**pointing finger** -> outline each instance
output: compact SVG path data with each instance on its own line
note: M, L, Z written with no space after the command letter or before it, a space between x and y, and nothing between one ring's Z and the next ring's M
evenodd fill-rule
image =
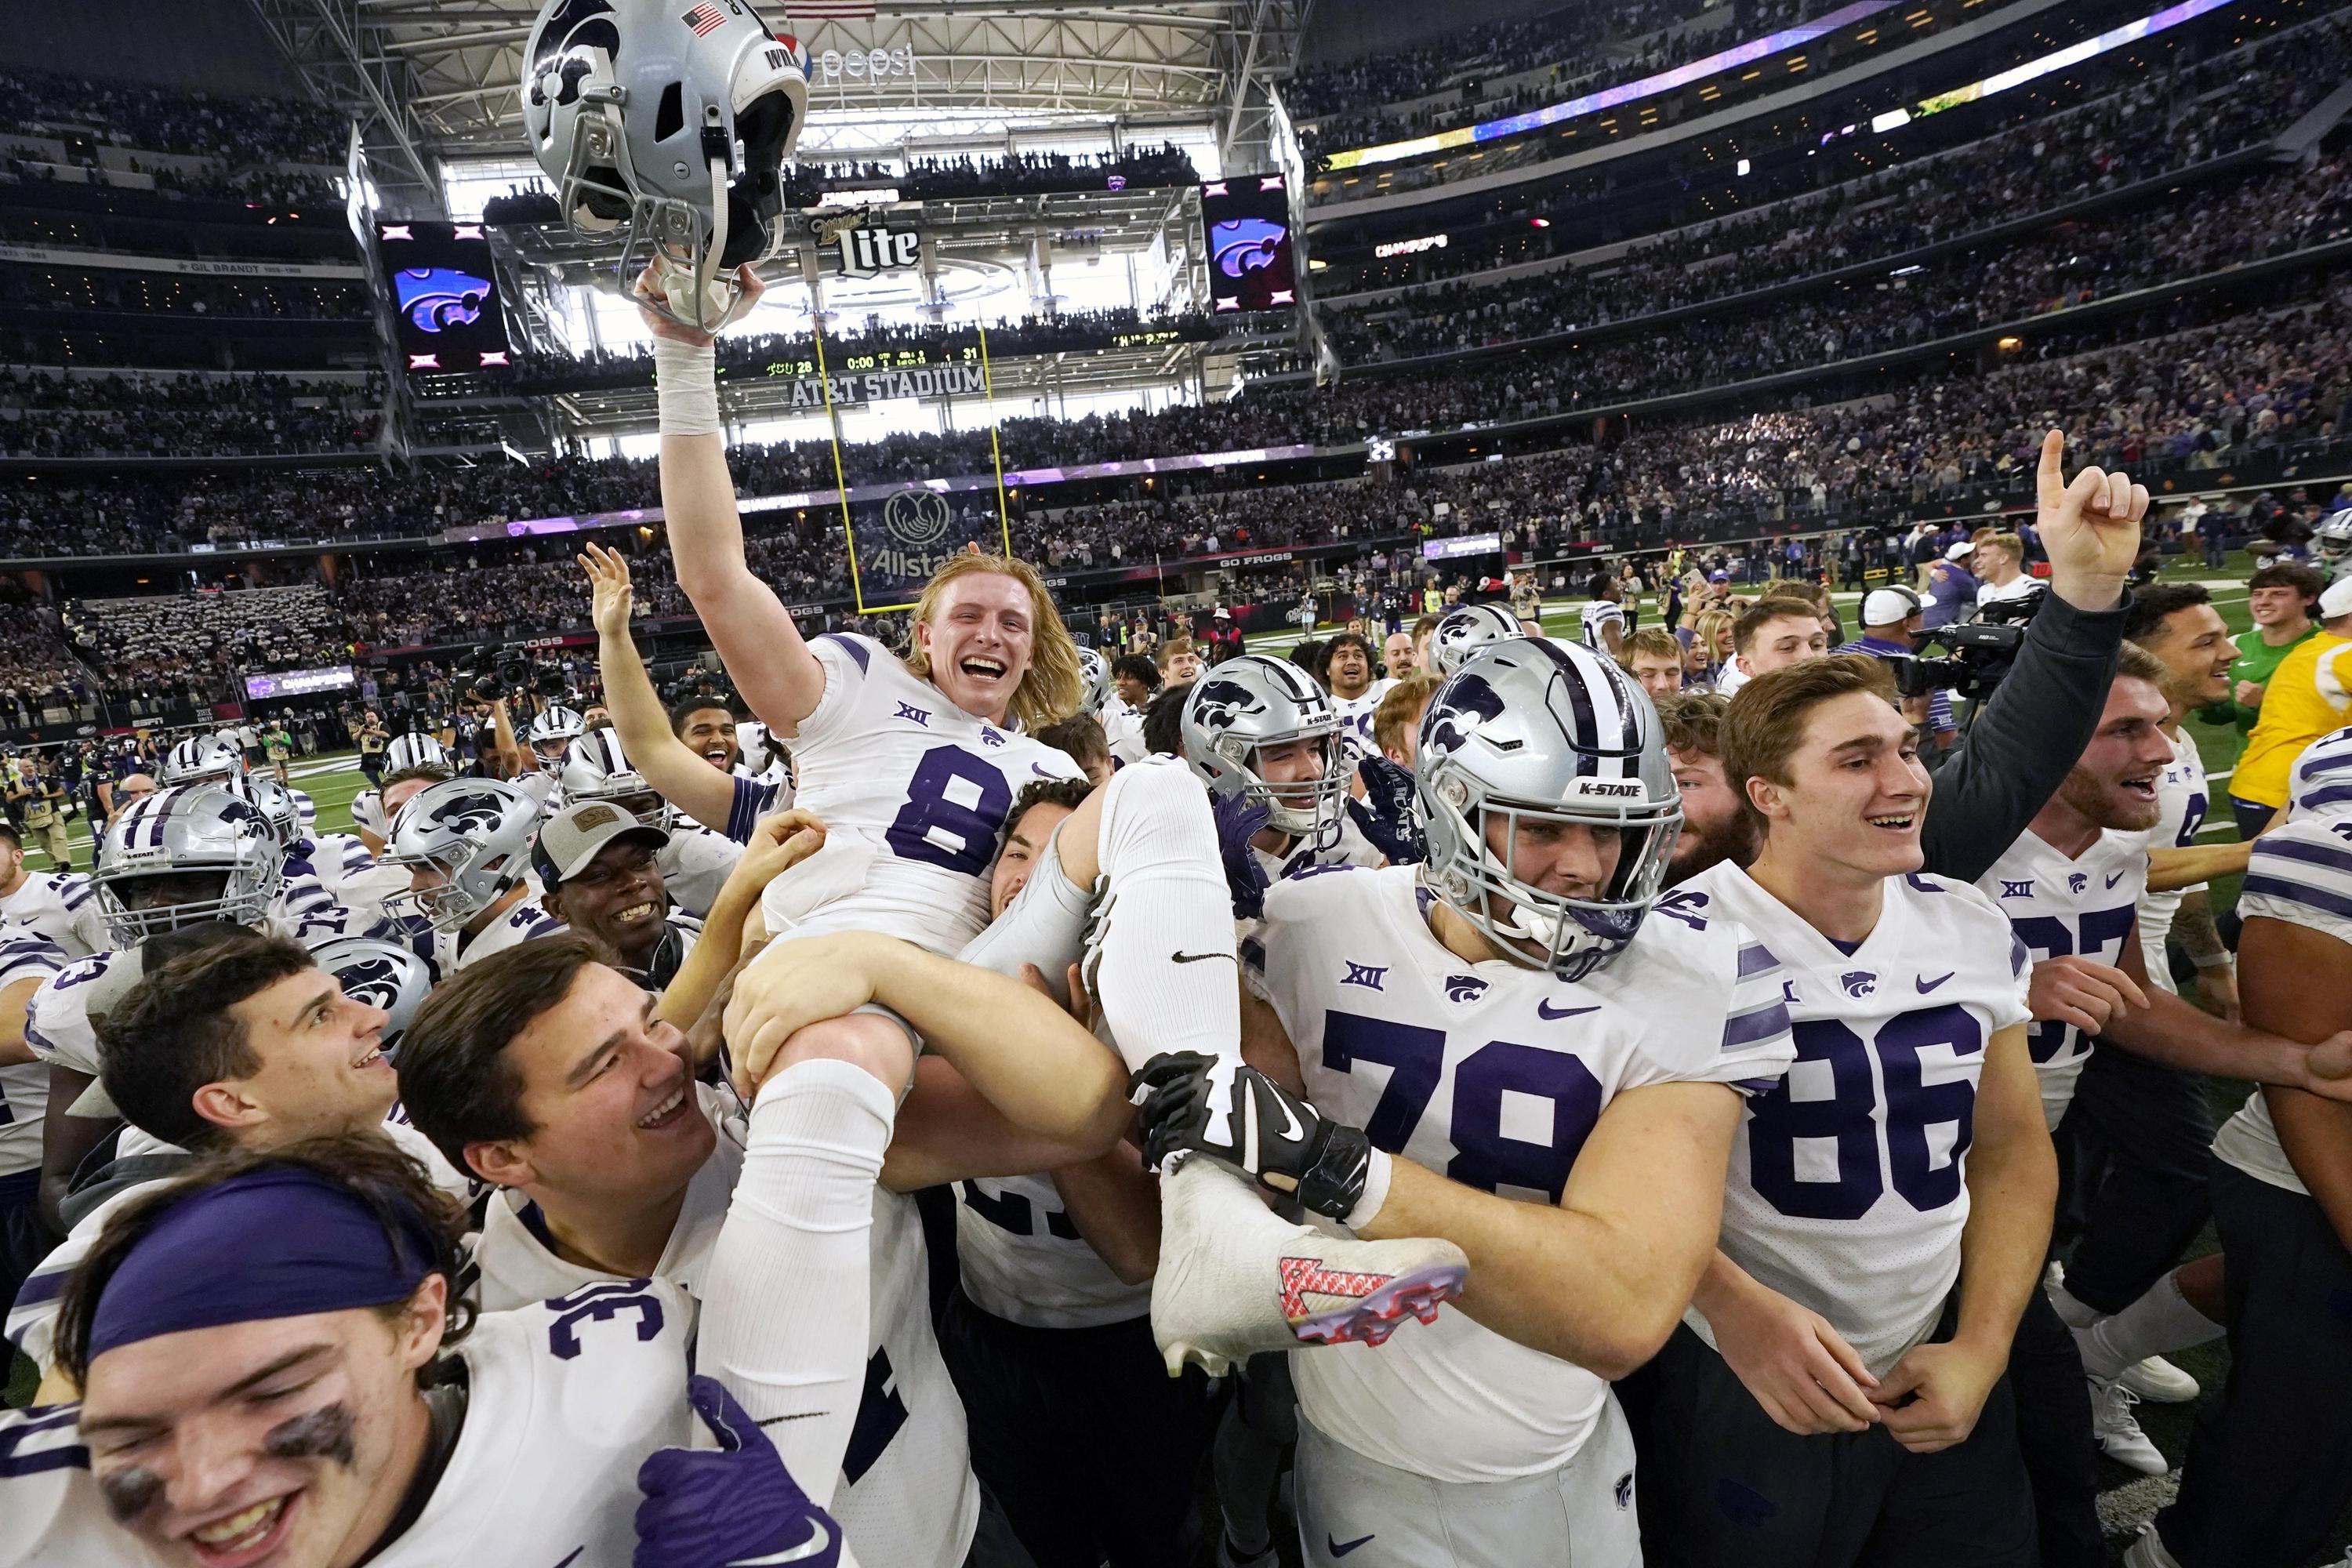
M2062 465L2064 439L2063 432L2053 428L2046 433L2042 446L2037 479L2040 503L2046 507L2056 507L2066 489Z

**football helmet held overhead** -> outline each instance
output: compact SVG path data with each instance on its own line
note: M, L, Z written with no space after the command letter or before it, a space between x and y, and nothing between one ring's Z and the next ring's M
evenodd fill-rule
M614 730L600 726L569 742L559 774L563 801L569 804L603 800L633 816L642 824L667 833L676 826L677 811L629 764Z
M733 0L545 0L524 46L520 90L527 137L571 226L590 235L625 230L616 278L625 291L649 263L659 262L667 288L645 302L685 326L715 333L740 302L733 269L769 254L782 236L782 163L797 143L806 110L809 68L806 49L793 36L772 34L751 8Z
M1432 633L1428 647L1428 666L1441 676L1449 676L1477 648L1523 636L1517 617L1505 605L1495 604L1460 605L1447 612Z
M215 736L187 738L174 745L157 772L157 782L163 786L188 784L224 780L246 773L243 756L235 742Z
M1307 673L1289 662L1262 655L1243 655L1209 668L1193 683L1181 713L1181 742L1186 763L1214 795L1243 797L1267 809L1269 826L1322 847L1337 837L1349 775L1347 754L1339 742L1339 718L1327 693ZM1303 742L1319 748L1319 770L1311 779L1275 783L1264 776L1263 752Z
M408 868L413 887L383 900L385 912L397 918L419 917L437 931L458 931L491 906L524 875L541 812L539 800L517 785L496 780L463 777L430 785L405 803L394 819L381 863Z
M103 919L117 947L127 948L152 935L200 921L219 921L253 928L262 922L281 886L284 847L254 805L217 783L168 787L131 802L105 829L104 854L92 876Z
M1578 981L1622 952L1659 896L1683 815L1658 717L1646 694L1604 653L1551 638L1517 638L1475 650L1433 697L1422 719L1415 802L1428 849L1423 876L1443 898L1515 962ZM1547 888L1517 873L1522 847L1563 826L1588 828L1615 849L1599 888L1581 895Z

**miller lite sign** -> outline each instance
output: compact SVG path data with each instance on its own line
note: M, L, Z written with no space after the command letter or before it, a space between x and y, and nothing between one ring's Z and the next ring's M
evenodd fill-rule
M819 244L829 244L836 249L844 276L866 278L919 265L921 235L913 229L892 228L869 209L860 208L853 212L817 216L811 222Z

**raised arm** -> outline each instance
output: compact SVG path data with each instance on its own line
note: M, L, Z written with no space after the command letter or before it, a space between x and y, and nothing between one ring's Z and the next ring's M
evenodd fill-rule
M717 402L713 339L651 311L640 311L654 335L660 419L659 470L661 497L678 581L752 713L772 730L789 733L815 709L824 693L824 675L778 595L749 568ZM749 265L740 269L744 310L755 303L764 289Z
M592 615L599 637L598 661L608 710L628 762L663 798L700 823L723 826L729 822L735 797L733 776L714 767L677 738L629 632L634 592L626 562L619 554L590 542L578 559L592 584Z

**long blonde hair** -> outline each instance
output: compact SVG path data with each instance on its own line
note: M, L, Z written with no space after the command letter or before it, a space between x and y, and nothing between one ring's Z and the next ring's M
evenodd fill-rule
M1034 632L1032 662L1012 697L1009 712L1024 731L1032 732L1076 710L1084 690L1076 645L1059 615L1039 574L1025 562L1004 556L973 553L954 556L926 584L914 612L914 627L933 623L949 584L964 576L984 572L1011 577L1023 584L1030 597ZM918 678L929 679L931 663L917 632L911 627L904 664Z

